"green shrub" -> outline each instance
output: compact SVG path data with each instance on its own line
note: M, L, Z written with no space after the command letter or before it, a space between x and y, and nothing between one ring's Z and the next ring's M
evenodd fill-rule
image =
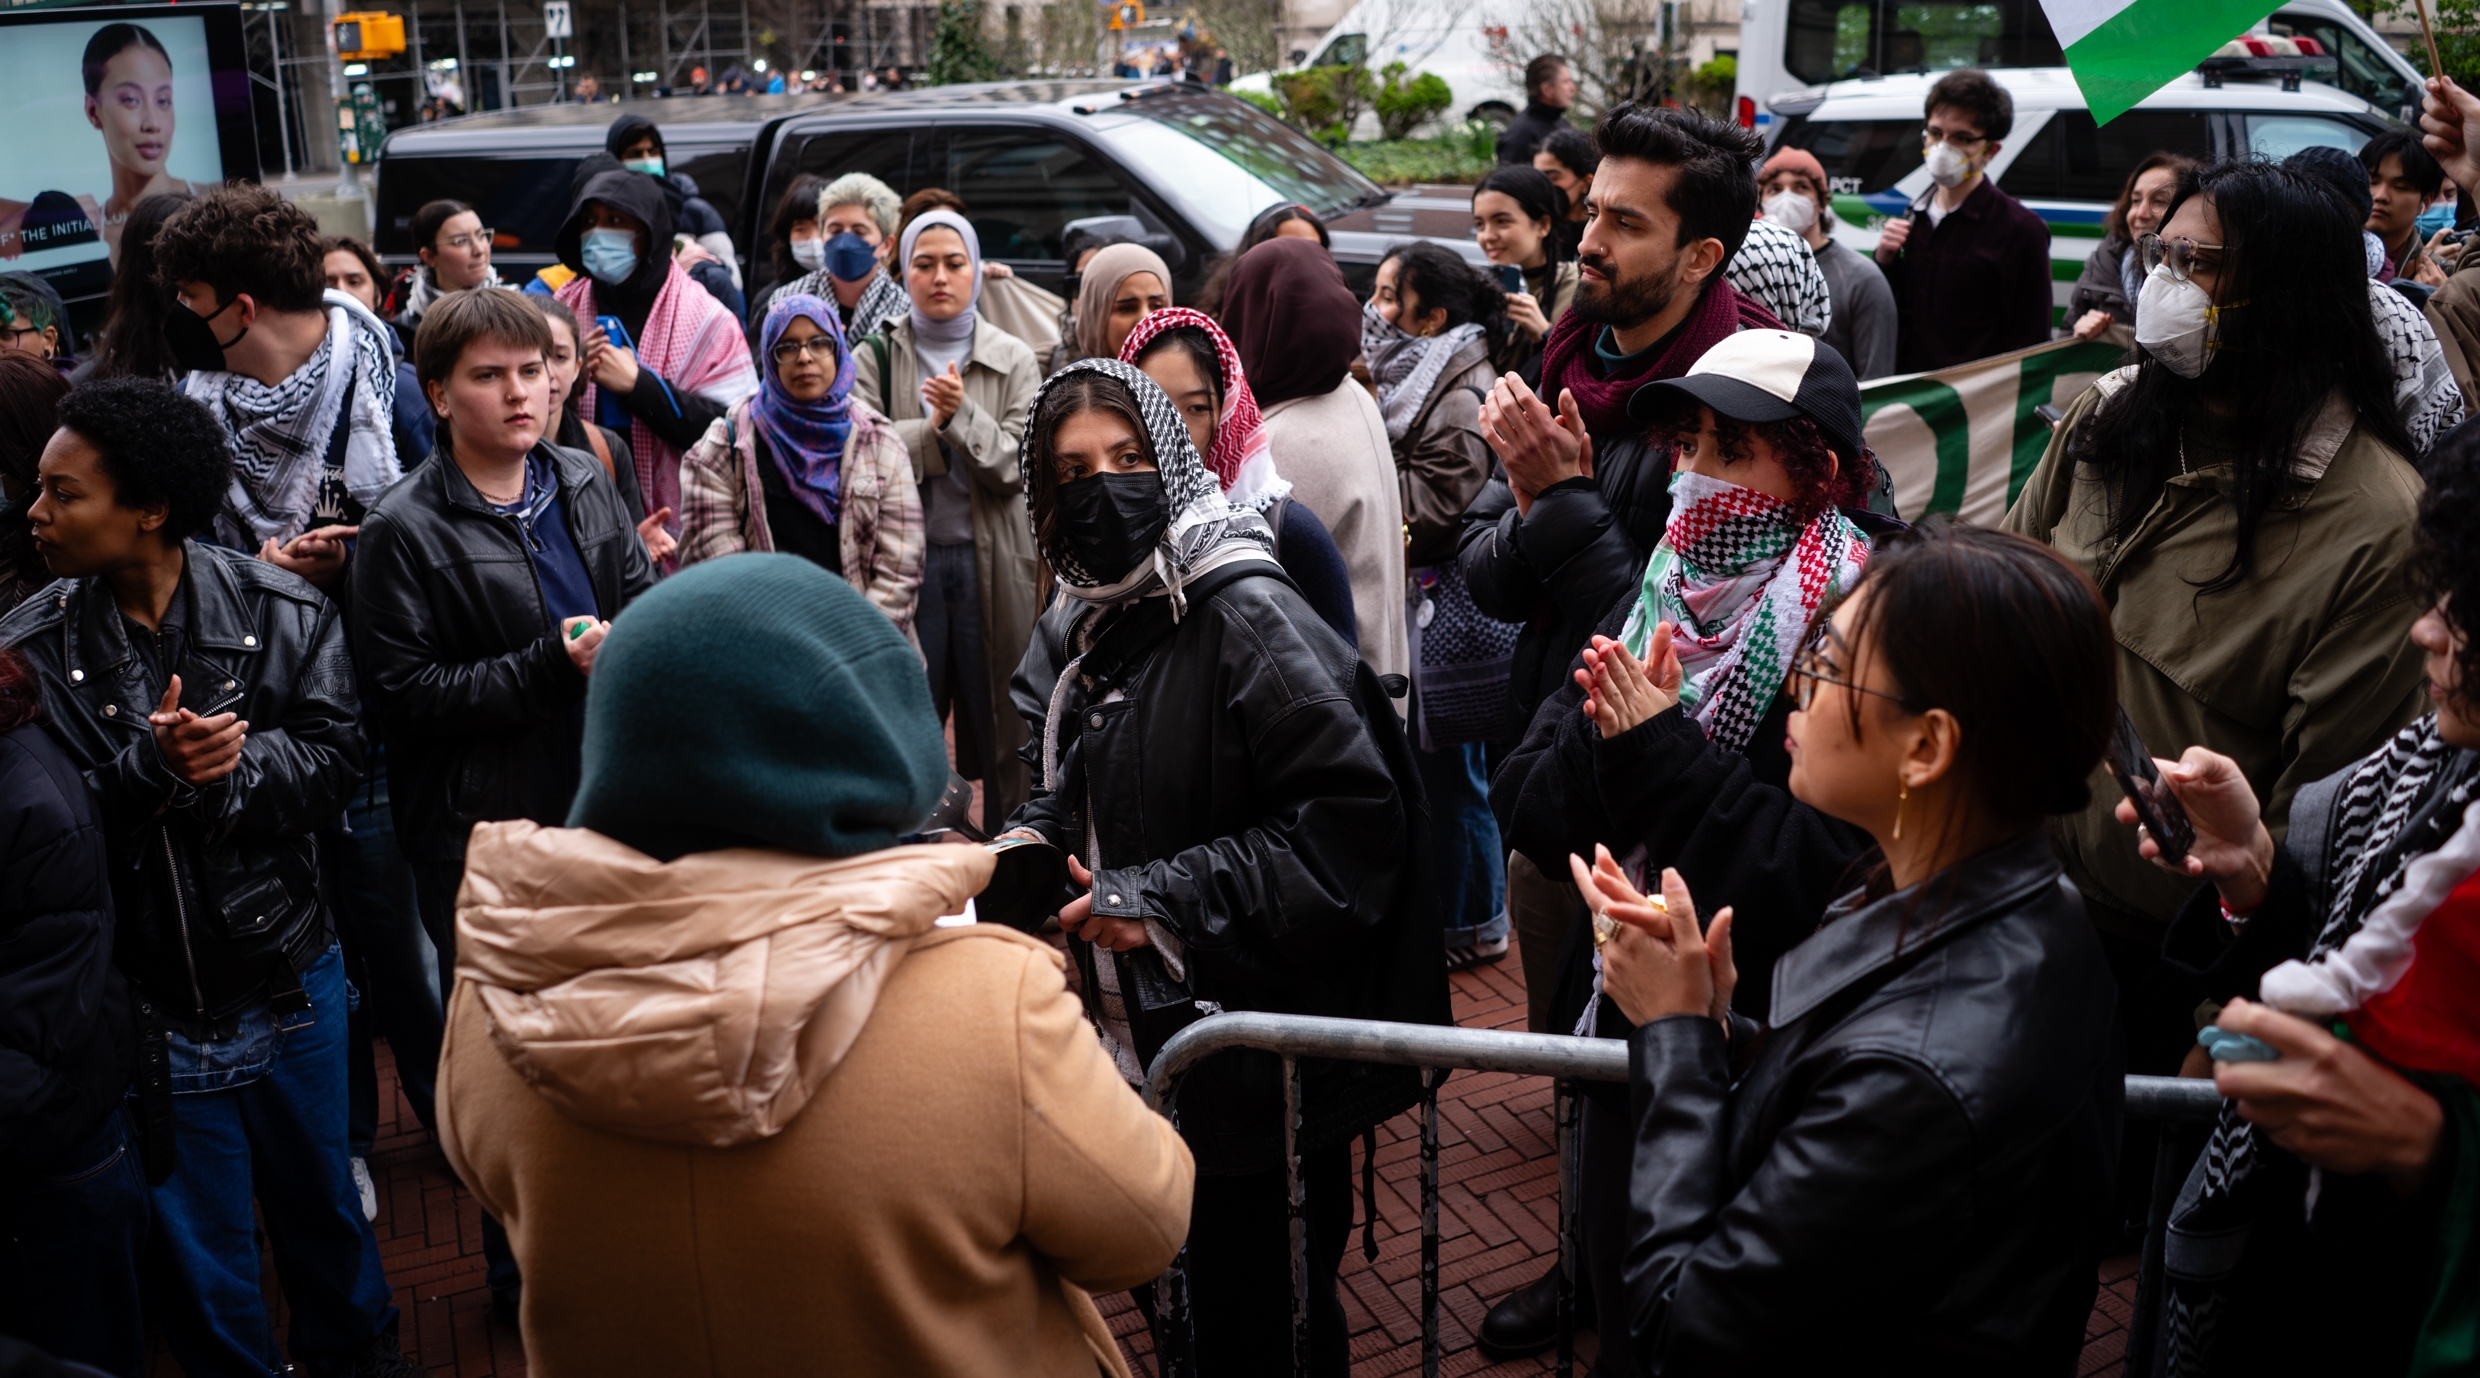
M1373 99L1383 138L1389 140L1407 140L1419 125L1446 110L1453 102L1452 90L1441 77L1424 72L1406 79L1406 64L1394 61L1381 70L1382 82Z
M1288 113L1283 102L1271 92L1232 90L1230 94L1258 108L1277 119L1288 119Z
M1271 81L1283 103L1287 120L1303 130L1321 131L1317 137L1326 138L1332 126L1341 126L1345 137L1360 111L1376 93L1376 81L1362 67L1324 66L1276 74Z
M1350 143L1339 150L1342 158L1372 180L1387 185L1400 186L1418 182L1465 184L1476 182L1493 168L1495 131L1485 130L1477 147L1466 125L1455 126L1439 138Z

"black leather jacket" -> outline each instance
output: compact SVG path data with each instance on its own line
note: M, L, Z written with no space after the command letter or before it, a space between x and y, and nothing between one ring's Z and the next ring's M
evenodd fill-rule
M587 683L567 654L544 600L517 521L490 508L443 450L381 496L363 520L353 567L353 643L383 740L399 841L409 858L446 861L460 856L474 822L524 818L555 827L563 824L578 781L580 711ZM564 521L594 588L597 615L608 620L653 584L653 571L619 492L592 454L545 445L557 472Z
M1625 1279L1627 1314L1640 1354L1661 1374L1804 1374L1845 1370L1856 1356L1900 1356L1908 1373L2073 1374L2096 1288L2123 1097L2122 1066L2113 1038L2113 984L2080 900L2037 830L1888 898L1839 900L1818 932L1775 964L1771 1021L1762 1029L1739 1017L1730 1039L1706 1016L1663 1017L1636 1029L1629 1048L1635 1138Z
M1263 566L1212 573L1189 590L1187 612L1174 627L1165 599L1147 599L1113 614L1062 701L1057 737L1060 789L1044 789L1038 752L1075 602L1063 599L1042 619L1013 683L1013 697L1032 729L1036 791L1010 822L1084 856L1089 799L1095 846L1094 912L1156 922L1183 944L1194 996L1225 1008L1434 1023L1450 1021L1441 948L1419 858L1427 838L1426 807L1400 720L1372 672L1280 575ZM1178 1118L1204 1172L1247 1173L1281 1165L1282 1081L1274 1055L1235 1051L1207 1060L1182 1083ZM1306 1067L1304 1148L1334 1143L1409 1106L1418 1095L1410 1069L1316 1062Z
M17 648L41 677L47 726L95 792L112 870L118 965L166 1017L195 1033L297 983L297 976L332 940L319 889L315 831L338 817L364 769L353 670L337 608L308 582L244 554L191 540L180 594L187 643L177 666L184 704L207 710L227 700L249 727L238 769L195 790L168 771L147 722L166 685L131 642L110 590L99 577L54 582L0 620L0 642Z
M1503 470L1494 465L1492 476L1466 511L1458 552L1462 573L1478 608L1495 619L1522 624L1511 668L1509 737L1521 737L1541 701L1561 688L1569 667L1613 603L1636 590L1647 558L1663 536L1670 508L1671 450L1638 432L1608 441L1595 437L1595 475L1554 484L1535 499L1528 514L1519 515Z

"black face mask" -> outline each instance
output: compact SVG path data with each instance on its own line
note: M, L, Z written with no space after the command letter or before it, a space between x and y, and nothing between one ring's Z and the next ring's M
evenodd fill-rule
M1114 583L1134 569L1158 541L1167 523L1161 476L1158 472L1102 473L1063 484L1057 492L1058 528L1069 552L1089 575L1104 583Z
M220 373L225 367L225 351L247 335L247 325L230 341L217 341L211 322L234 304L230 300L203 318L175 300L167 314L164 327L166 340L175 361L183 370Z

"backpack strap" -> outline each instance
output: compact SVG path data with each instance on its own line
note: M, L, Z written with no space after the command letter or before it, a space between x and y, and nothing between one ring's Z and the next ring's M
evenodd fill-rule
M614 459L602 427L589 421L583 428L590 448L609 478L616 480L616 468Z
M865 336L863 342L871 351L878 365L879 381L880 411L882 415L892 415L891 404L890 349L883 329Z

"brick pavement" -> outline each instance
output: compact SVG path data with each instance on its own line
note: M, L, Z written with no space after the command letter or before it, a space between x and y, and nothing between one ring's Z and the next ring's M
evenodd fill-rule
M1556 1175L1549 1083L1501 1074L1458 1073L1440 1094L1442 1373L1456 1376L1549 1373L1550 1358L1494 1364L1472 1347L1472 1336L1492 1299L1537 1275L1555 1253ZM370 1164L382 1198L376 1228L404 1322L405 1350L438 1378L523 1378L526 1368L517 1332L492 1318L484 1285L477 1206L397 1092L392 1063L381 1044L380 1083L389 1090ZM1362 1258L1358 1217L1341 1276L1356 1378L1420 1372L1418 1117L1405 1115L1379 1129L1377 1260ZM1456 1021L1465 1027L1522 1029L1525 1008L1520 967L1513 952L1505 962L1456 974L1452 981ZM2106 1262L2079 1374L2119 1373L2136 1264L2130 1256ZM1104 1313L1140 1373L1153 1374L1150 1338L1131 1299L1124 1292L1099 1299ZM170 1378L180 1371L159 1348L154 1374ZM1580 1361L1593 1353L1590 1333L1578 1337Z

